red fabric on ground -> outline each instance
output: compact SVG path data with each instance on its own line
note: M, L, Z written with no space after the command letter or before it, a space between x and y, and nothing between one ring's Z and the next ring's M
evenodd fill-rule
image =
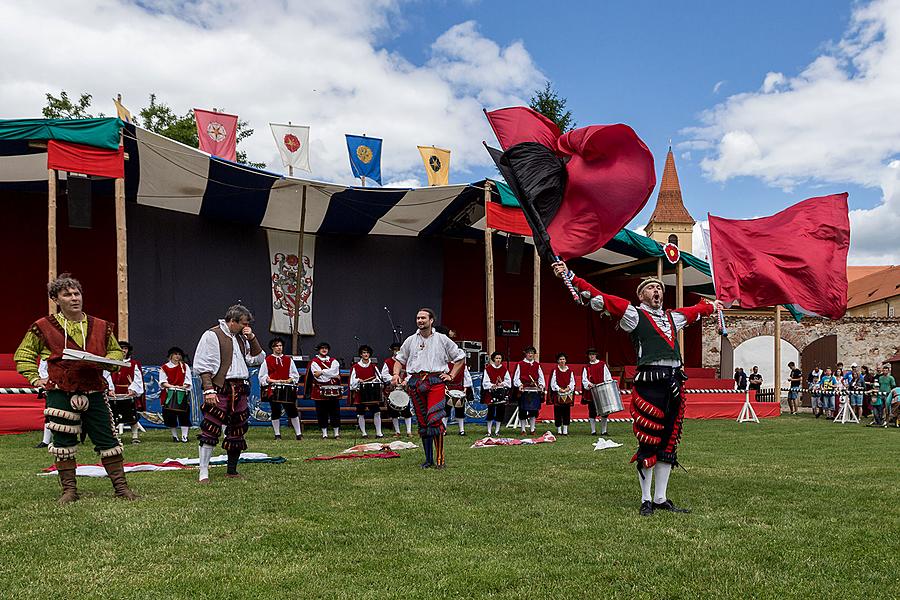
M48 140L48 169L56 169L62 171L73 172L112 178L124 178L124 148L120 146L118 150L109 150L86 145L55 140Z
M381 459L398 458L400 454L393 451L389 451L385 452L378 452L358 454L342 454L330 456L319 456L307 458L305 461L318 461L344 459Z
M737 419L744 404L744 395L732 393L708 393L696 394L686 393L686 403L685 418L694 419ZM780 416L781 412L780 404L775 402L753 402L755 395L751 393L751 405L759 418L770 418ZM631 419L631 401L629 396L623 396L623 402L624 410L610 415L610 419ZM575 404L572 408L571 419L589 419L587 405ZM543 405L539 414L539 420L553 420L553 413L552 406Z

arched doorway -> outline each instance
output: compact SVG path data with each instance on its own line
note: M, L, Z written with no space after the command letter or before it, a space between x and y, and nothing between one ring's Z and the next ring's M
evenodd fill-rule
M753 366L758 366L763 378L763 387L770 388L774 386L775 367L774 362L774 336L758 336L745 341L734 349L732 373L734 367L743 367L745 372L749 375ZM786 387L788 383L788 372L786 366L788 362L798 363L800 359L800 354L797 348L785 340L781 338L781 384L777 387Z
M806 382L806 378L811 371L817 367L824 369L828 367L834 368L837 362L837 335L833 334L817 339L806 346L801 353L799 362L804 378L804 387ZM810 406L810 398L808 393L803 393L802 402L804 406Z

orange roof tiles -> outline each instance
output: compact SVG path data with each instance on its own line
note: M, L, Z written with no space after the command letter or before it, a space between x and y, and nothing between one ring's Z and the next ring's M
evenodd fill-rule
M889 268L891 267L888 265L880 265L876 266L847 266L847 276L849 282L865 277L879 271Z
M858 306L900 295L900 266L888 266L880 269L866 276L854 280L850 280L848 288L848 309ZM848 279L850 268L848 267Z
M658 195L656 207L650 218L649 222L676 223L682 223L695 224L694 220L684 206L673 154L670 147L667 155Z

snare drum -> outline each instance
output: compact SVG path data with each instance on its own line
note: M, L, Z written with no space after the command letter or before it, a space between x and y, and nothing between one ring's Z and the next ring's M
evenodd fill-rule
M358 391L359 404L366 405L376 405L381 404L383 395L382 391L383 387L383 383L376 381L369 382L361 382Z
M557 392L557 404L564 405L570 405L574 404L574 391L567 392Z
M319 391L322 397L330 399L335 398L339 398L343 396L344 386L340 385L319 385Z
M448 405L455 408L464 407L466 399L466 394L465 390L448 389L445 393L445 399Z
M135 398L129 395L117 395L109 399L109 405L115 419L116 424L130 424L138 421L138 416L135 407Z
M186 388L174 387L166 389L166 396L165 409L168 410L178 412L189 412L191 401L190 390Z
M507 403L509 395L509 388L505 387L494 387L487 391L490 396L490 404L495 405L503 405Z
M595 385L591 389L591 396L598 415L604 416L624 409L618 384L615 380L608 380Z
M296 390L297 386L293 384L273 384L269 386L269 394L268 401L281 404L296 404L297 394Z
M390 392L388 396L387 403L390 408L398 412L401 412L409 407L410 403L410 398L407 392L401 388L397 388Z

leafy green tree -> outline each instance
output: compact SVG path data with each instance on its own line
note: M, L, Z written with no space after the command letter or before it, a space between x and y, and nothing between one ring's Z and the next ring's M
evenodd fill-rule
M52 119L79 119L94 118L94 115L88 112L91 106L92 94L82 93L76 102L70 99L66 91L62 90L58 97L50 93L45 94L47 104L42 110L43 118ZM102 112L97 115L103 117Z
M571 111L566 110L567 99L559 96L557 92L552 86L551 82L547 81L543 89L536 90L529 102L530 108L543 115L555 123L558 127L560 132L564 133L575 128L576 124L573 119Z

